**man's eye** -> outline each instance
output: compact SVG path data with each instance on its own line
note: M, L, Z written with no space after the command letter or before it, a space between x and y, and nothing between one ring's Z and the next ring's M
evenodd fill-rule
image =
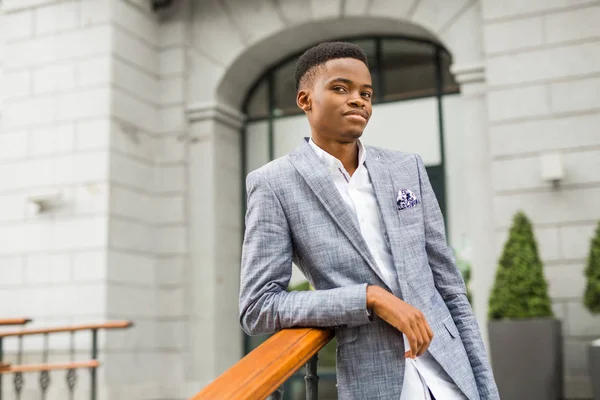
M373 95L369 92L364 92L362 95L365 97L370 99L372 96Z
M335 91L340 92L344 92L346 91L344 87L338 86L337 86L332 89Z

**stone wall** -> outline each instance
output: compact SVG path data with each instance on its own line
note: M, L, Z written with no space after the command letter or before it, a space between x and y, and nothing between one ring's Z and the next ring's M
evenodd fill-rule
M113 3L113 33L111 123L109 128L111 137L109 235L107 271L110 278L107 284L107 317L133 319L137 325L131 331L108 338L110 368L106 369L107 385L114 390L109 394L115 398L155 397L160 398L173 396L172 390L181 384L184 310L183 285L184 264L187 245L185 233L185 184L183 86L184 56L180 43L183 36L169 23L161 24L158 17L150 8L150 2L121 0Z
M26 316L34 319L33 327L111 319L130 319L136 323L133 329L101 335L100 395L106 398L175 398L182 389L186 310L184 296L187 243L186 235L185 88L185 16L176 10L163 21L150 8L150 2L138 0L32 1L11 0L2 2L2 91L0 147L0 300L0 314L7 317ZM27 196L57 192L64 197L60 207L38 214ZM67 340L50 340L54 360L64 360ZM29 361L35 360L42 342L25 342ZM78 340L78 357L89 357L89 339ZM27 388L35 392L37 377L26 378ZM53 387L49 397L64 398L64 393ZM84 376L80 390L87 390ZM9 351L15 348L7 341Z
M108 12L98 7L91 18L88 8L77 4L64 3L32 9L19 7L23 2L4 1L2 19L5 36L1 147L0 186L2 205L0 235L3 277L2 285L11 285L1 295L20 301L1 302L12 305L2 313L60 320L79 315L101 316L104 311L103 302L90 302L84 311L84 304L67 300L74 295L96 294L101 300L103 291L96 284L103 276L103 249L106 244L106 225L108 165L108 134L101 128L109 119L109 66L107 57L110 50L110 37L107 25ZM64 204L51 215L36 214L26 201L27 196L55 189L64 195ZM55 13L60 13L64 24L52 25ZM32 311L19 308L28 304L35 304ZM44 297L52 295L56 304L46 302ZM96 46L87 46L91 40ZM79 25L84 18L88 23Z
M2 2L2 28L4 32L2 107L2 129L0 135L0 248L0 314L9 317L26 316L34 319L33 327L101 320L106 318L106 250L108 237L109 179L109 136L106 127L110 121L110 10L107 2L91 0L85 2L9 1ZM38 214L34 205L27 201L27 197L51 192L60 193L64 202L52 211ZM39 361L40 340L25 340L25 346L31 352L25 362ZM25 376L25 396L37 386L37 376ZM49 341L53 349L66 349L68 342L60 337ZM89 353L89 337L77 344L79 354ZM58 351L51 360L60 361L65 358L64 352ZM15 349L17 342L5 341L8 352ZM85 386L88 374L84 374L79 384ZM10 391L12 385L6 384L3 390ZM51 392L51 396L61 398L59 393Z
M583 271L593 230L600 217L600 139L597 127L600 122L600 27L596 22L600 16L600 1L500 1L484 0L483 7L487 72L489 123L495 205L494 209L498 254L506 238L512 215L519 209L523 209L533 222L556 314L563 320L566 384L567 398L590 398L586 347L589 341L600 336L600 318L591 316L584 308L581 301L585 282ZM564 156L566 176L557 189L541 179L539 157L542 152L557 150Z

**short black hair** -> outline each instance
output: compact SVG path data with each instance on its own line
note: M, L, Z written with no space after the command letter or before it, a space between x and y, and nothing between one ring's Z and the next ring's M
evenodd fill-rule
M345 42L324 42L309 49L301 55L297 62L295 72L296 90L299 90L301 85L312 80L317 75L316 73L319 66L323 66L326 62L333 59L348 58L353 58L363 62L368 68L368 61L365 52L356 44Z

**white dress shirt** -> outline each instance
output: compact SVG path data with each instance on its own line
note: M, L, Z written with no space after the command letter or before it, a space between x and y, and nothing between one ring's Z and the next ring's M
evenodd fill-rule
M385 240L375 192L365 164L366 158L366 152L362 143L358 140L359 152L359 158L358 167L351 177L340 161L319 147L311 138L309 142L317 155L329 171L334 183L346 205L357 222L363 237L387 285L394 290L398 289L399 284L393 259L390 249ZM429 389L437 400L467 400L465 396L430 353L427 351L416 359L407 359L401 400L431 400ZM403 334L406 351L410 348L406 338Z

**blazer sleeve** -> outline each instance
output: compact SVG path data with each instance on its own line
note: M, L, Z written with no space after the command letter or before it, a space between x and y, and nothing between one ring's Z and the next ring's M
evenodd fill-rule
M248 335L255 335L274 332L282 329L294 327L349 327L370 323L366 305L366 283L324 290L286 292L291 277L293 252L292 235L282 204L267 180L257 170L247 176L247 200L246 227L242 251L239 306L241 326Z
M436 287L448 307L466 350L476 381L481 400L494 400L499 399L499 395L480 332L479 327L467 298L465 284L446 239L444 222L440 208L432 188L423 162L420 156L416 155L421 191L421 199L423 208L426 243L426 248L429 264L432 270Z

